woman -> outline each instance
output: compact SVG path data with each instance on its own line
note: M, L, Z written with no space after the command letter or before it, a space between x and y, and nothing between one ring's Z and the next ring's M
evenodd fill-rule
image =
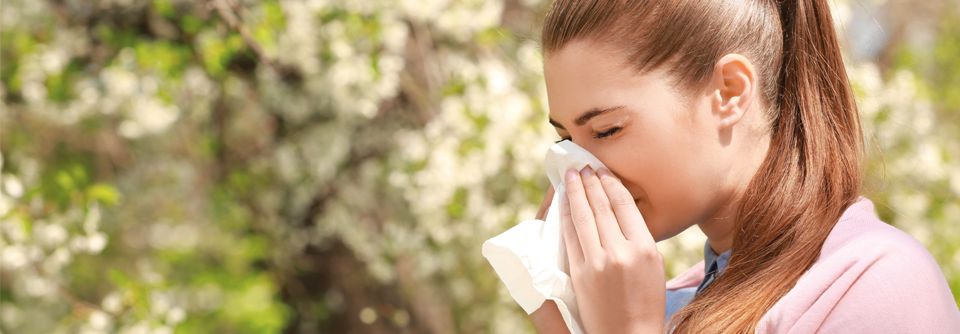
M562 138L573 141L603 161L611 170L568 171L561 219L582 321L587 333L646 333L668 331L691 333L744 332L960 332L960 311L935 261L916 240L876 219L871 202L860 197L862 136L856 104L847 79L829 9L825 0L778 1L774 0L556 0L547 15L541 36L551 121ZM696 224L709 237L705 250L709 263L691 269L665 286L663 261L654 243L671 237ZM554 304L548 301L530 316L538 332L567 332Z

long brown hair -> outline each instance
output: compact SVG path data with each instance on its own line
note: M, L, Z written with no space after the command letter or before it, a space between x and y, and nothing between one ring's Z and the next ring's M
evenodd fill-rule
M715 0L556 0L547 14L542 31L542 47L547 58L571 41L586 40L617 55L640 72L662 68L671 74L680 88L692 93L703 88L719 59L728 53L741 53L757 65L762 104L770 127L771 143L766 157L740 201L736 219L736 235L726 271L688 305L673 316L669 327L679 333L753 332L758 322L777 301L791 290L801 276L816 260L826 238L846 208L858 199L861 183L862 131L854 98L844 67L829 8L825 0L761 0L739 1Z

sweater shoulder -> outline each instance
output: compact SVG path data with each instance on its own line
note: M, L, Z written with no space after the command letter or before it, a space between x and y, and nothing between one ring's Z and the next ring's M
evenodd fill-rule
M905 265L927 264L938 267L929 252L918 240L899 229L880 220L873 212L873 207L871 203L865 203L861 201L852 205L837 223L824 243L820 256L816 262L821 263L832 257L840 257L855 261L868 261L901 262Z
M833 332L838 331L869 332L895 330L909 332L920 327L933 333L943 329L943 325L960 326L960 312L938 264L922 244L910 235L879 220L873 212L873 205L864 199L849 208L837 223L825 242L819 258L788 293L772 308L758 325L758 332Z

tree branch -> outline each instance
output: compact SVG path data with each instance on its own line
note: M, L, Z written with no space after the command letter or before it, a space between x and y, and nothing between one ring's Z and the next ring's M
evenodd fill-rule
M224 0L210 0L208 3L209 6L215 8L218 15L227 22L230 28L238 32L248 46L257 56L260 62L271 67L274 71L282 76L284 72L271 58L264 53L263 49L257 41L253 38L248 29L237 15L233 7Z

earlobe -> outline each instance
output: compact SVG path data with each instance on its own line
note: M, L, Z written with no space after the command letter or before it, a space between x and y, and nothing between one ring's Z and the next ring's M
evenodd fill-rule
M728 54L721 58L715 66L713 78L714 91L713 98L714 112L719 118L719 127L724 130L738 123L750 108L755 94L756 80L756 74L751 62L744 56L737 54Z

